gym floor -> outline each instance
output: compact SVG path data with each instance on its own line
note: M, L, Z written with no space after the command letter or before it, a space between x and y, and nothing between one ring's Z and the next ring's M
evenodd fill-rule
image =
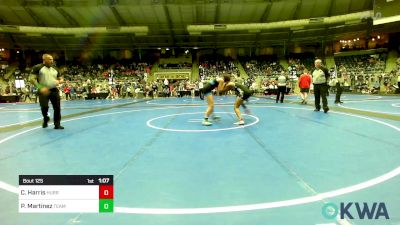
M62 101L63 126L66 130L54 130L52 125L45 129L41 128L41 114L38 104L0 104L0 225L73 225L129 224L152 225L162 224L177 225L231 224L244 225L370 224L389 225L400 224L400 177L400 96L342 95L343 105L333 105L334 96L329 96L329 105L331 109L327 114L313 111L313 96L307 105L301 105L298 96L285 96L285 103L275 103L274 97L251 97L248 106L251 113L244 115L246 126L232 125L237 120L233 110L234 96L215 96L215 111L222 119L213 122L213 126L201 126L206 103L197 98L178 98ZM114 175L114 214L101 214L60 213L56 214L18 214L18 176L22 174L33 174L82 175L101 174ZM349 202L367 203L371 208L374 202L385 204L389 218L359 219L355 205L350 210L355 219L326 218L323 206L328 203L340 204Z

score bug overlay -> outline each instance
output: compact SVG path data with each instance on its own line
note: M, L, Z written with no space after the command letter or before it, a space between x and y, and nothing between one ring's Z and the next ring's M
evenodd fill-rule
M20 213L111 213L114 209L114 198L113 175L19 175L19 204L18 208Z

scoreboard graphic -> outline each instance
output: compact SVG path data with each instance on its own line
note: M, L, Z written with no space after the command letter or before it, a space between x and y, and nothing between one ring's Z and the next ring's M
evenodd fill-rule
M19 175L19 212L22 213L112 213L114 210L114 200L113 175Z

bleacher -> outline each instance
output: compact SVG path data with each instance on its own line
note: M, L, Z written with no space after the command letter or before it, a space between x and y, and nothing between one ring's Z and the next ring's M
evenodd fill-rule
M174 80L189 79L191 78L192 70L192 59L190 55L182 55L182 56L166 58L160 58L158 64L157 69L153 71L154 79L165 80L163 79Z
M382 53L374 52L376 53L341 56L336 56L335 61L338 71L345 74L346 84L350 91L354 91L362 93L371 93L372 91L377 92L381 91L380 87L385 83L388 78L389 74L385 73L386 53Z
M251 77L268 78L272 76L277 76L284 68L280 65L278 60L276 56L274 55L268 56L270 55L262 55L264 56L248 57L241 57L240 59L244 68L245 68L247 74Z
M225 73L238 75L240 74L239 70L236 66L232 58L219 55L205 55L200 57L199 62L199 75L201 80L206 80L214 77L219 76Z
M307 68L309 70L314 67L314 62L316 58L314 54L314 53L307 52L305 53L291 53L287 56L288 64L290 65L294 65L300 69L301 71L303 68Z
M239 75L239 63L250 77L239 77L240 82L250 87L258 93L275 94L275 80L282 70L287 72L289 67L294 68L298 71L297 75L301 75L301 68L305 67L311 70L315 59L314 55L308 54L288 54L287 62L288 68L282 66L276 55L268 55L248 57L241 57L236 62L231 58L218 55L204 55L200 57L198 65L196 60L192 65L191 57L160 59L163 64L158 64L152 69L153 65L148 62L117 62L112 65L103 64L85 65L68 65L60 68L69 86L74 88L76 94L87 92L86 97L93 97L92 92L103 93L102 97L109 92L110 83L118 89L118 93L124 96L131 96L132 90L140 89L140 93L144 93L151 82L158 77L159 83L165 79L175 82L188 80L192 81L197 80L192 78L193 65L198 69L198 76L205 80L227 73ZM350 55L346 51L346 55L331 57L331 61L336 64L338 72L344 68L348 78L345 85L348 90L357 92L366 93L379 83L378 91L391 93L391 85L397 86L397 77L400 70L400 58L392 59L394 65L389 73L385 71L387 59L385 52L375 52L367 54L360 54ZM14 76L10 75L11 80L1 82L1 95L19 96L22 92L14 87ZM0 72L3 78L8 72L4 67ZM24 77L26 85L30 85L25 73ZM113 79L109 80L112 75Z
M359 55L349 56L335 57L336 66L343 65L346 67L347 72L353 73L357 75L358 74L362 73L371 75L379 73L383 73L385 69L386 54L376 54L372 55Z

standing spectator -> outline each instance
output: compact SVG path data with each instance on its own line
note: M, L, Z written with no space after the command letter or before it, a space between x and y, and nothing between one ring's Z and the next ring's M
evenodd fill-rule
M383 78L384 80L385 93L388 94L390 90L390 83L389 78L390 77L386 76Z
M379 79L376 79L374 83L373 88L372 94L378 94L380 92L380 88L381 84L380 85Z
M135 95L134 96L135 99L139 97L139 93L141 92L141 86L140 85L136 83L135 86L136 84L135 88L136 87L134 90Z
M27 86L26 86L22 88L21 87L22 96L21 94L21 99L24 98L24 102L27 102L28 97L29 98L29 102L33 101L32 100L30 96L30 89L28 84Z
M340 104L344 103L340 100L340 98L343 92L344 78L344 74L338 74L336 80L336 89L335 104Z
M327 113L329 110L327 99L328 86L327 83L328 80L330 75L328 71L325 67L322 67L322 62L320 59L316 59L318 60L315 60L315 68L312 73L314 90L315 102L315 110L313 111L320 111L321 108L320 103L321 97L322 99L324 113Z
M400 93L400 72L398 72L397 81L398 86L397 88L399 95Z
M49 54L44 54L42 58L44 63L36 65L32 68L30 81L37 87L38 91L40 105L43 118L43 122L42 127L45 128L48 126L48 122L50 119L47 113L49 108L48 103L50 99L53 107L54 113L54 129L64 129L64 127L60 125L61 119L61 112L59 91L56 86L64 81L60 73L53 65L53 57Z
M204 85L203 80L202 80L198 83L198 87L200 91L202 89Z
M283 71L282 71L281 75L278 78L278 90L276 100L276 102L277 104L280 98L280 102L283 103L284 97L286 90L286 80L287 80Z
M71 90L68 84L66 84L64 88L64 92L65 94L66 100L71 99L71 95L70 92Z
M152 97L153 99L158 96L158 88L156 80L155 82L154 80L151 87L152 89Z
M119 94L120 96L121 90L121 84L119 83L117 83L114 88L115 88L114 93L113 93L115 98L118 98Z
M168 86L164 86L163 91L165 97L170 97L170 90Z
M169 87L169 82L165 77L163 84L164 83L165 88L166 87Z
M171 83L169 86L169 92L171 97L176 96L175 91L176 91L174 85Z
M300 95L302 100L301 104L307 104L308 94L310 89L311 81L311 75L309 74L307 69L304 69L303 74L300 76L299 81Z
M34 98L34 102L37 103L38 98L38 94L37 89L35 85L31 85L30 90L31 99Z
M127 83L122 83L121 86L120 92L121 91L119 96L122 98L125 98L127 94Z
M289 84L290 90L287 91L287 94L294 93L295 93L295 87L298 85L296 84L298 80L297 73L297 69L295 65L294 65L290 67L289 68L289 79L290 77L289 82L290 80Z
M76 87L75 89L74 85L71 85L70 89L71 99L74 100L76 99Z
M131 85L128 83L126 83L126 90L124 98L130 97L131 89Z

